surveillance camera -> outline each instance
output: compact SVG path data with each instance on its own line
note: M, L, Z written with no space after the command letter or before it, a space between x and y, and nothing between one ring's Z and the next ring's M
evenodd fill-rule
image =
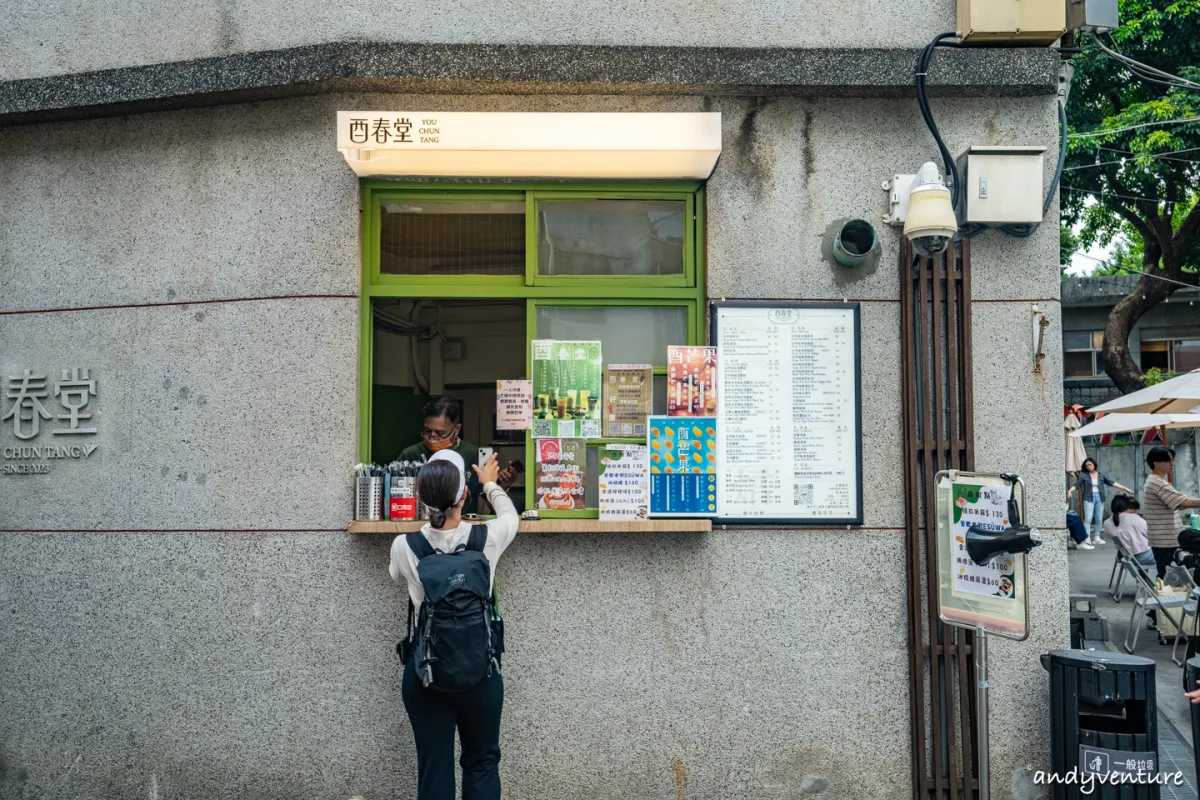
M909 196L908 212L903 231L919 254L926 256L936 255L946 250L958 229L958 224L951 201L951 195L933 162L925 162L918 172Z

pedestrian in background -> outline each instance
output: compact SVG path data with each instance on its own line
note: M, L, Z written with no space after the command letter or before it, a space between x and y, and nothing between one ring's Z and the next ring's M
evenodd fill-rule
M1096 461L1090 457L1084 460L1081 473L1075 484L1068 490L1068 501L1078 489L1081 493L1084 515L1084 528L1090 532L1090 541L1077 545L1078 549L1092 549L1096 545L1104 544L1101 535L1106 486L1112 486L1133 495L1133 490L1118 483L1099 471Z

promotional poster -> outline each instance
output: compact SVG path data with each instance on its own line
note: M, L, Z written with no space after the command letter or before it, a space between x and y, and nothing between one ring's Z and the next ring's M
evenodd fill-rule
M653 369L651 365L608 365L604 371L604 437L646 437L646 417L653 413Z
M533 340L532 345L532 380L533 434L535 438L559 436L563 433L584 434L580 425L555 426L554 421L578 422L588 420L596 422L594 435L598 436L602 397L602 366L601 343L596 341Z
M717 383L717 348L697 346L669 346L668 351L667 415L692 417L715 416L718 410Z
M717 512L717 478L719 467L717 452L717 421L715 417L680 418L676 417L652 416L648 418L649 432L650 484L650 516L715 516Z
M587 505L585 476L586 444L583 439L541 439L536 442L535 496L537 508L547 510L584 510Z

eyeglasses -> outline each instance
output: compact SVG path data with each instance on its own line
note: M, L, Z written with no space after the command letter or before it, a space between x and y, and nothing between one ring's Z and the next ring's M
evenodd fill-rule
M422 428L421 433L422 437L427 440L433 442L443 441L453 436L455 432L453 428L448 431L439 431L426 428Z

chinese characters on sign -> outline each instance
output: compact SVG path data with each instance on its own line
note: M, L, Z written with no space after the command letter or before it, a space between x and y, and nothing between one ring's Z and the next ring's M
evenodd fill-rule
M860 445L858 423L856 307L798 307L732 304L715 306L713 329L721 350L721 367L718 375L722 517L729 519L860 523Z
M586 460L586 442L582 439L542 439L535 442L536 452L535 491L537 508L551 510L580 510L586 508L586 486L584 473Z
M404 117L388 118L381 117L373 119L365 118L351 118L349 132L350 141L356 144L368 144L409 143L413 142L412 133L413 125L410 119Z
M694 347L668 346L667 416L685 416L689 417L710 416L717 414L717 347Z
M598 438L600 434L602 375L601 345L598 341L533 340L532 345L533 397L533 438Z
M966 533L972 526L994 531L1004 530L1009 524L1007 508L1012 491L1011 487L997 484L981 485L955 484L953 488L954 517L953 536L953 592L987 596L1012 601L1018 601L1015 574L1015 558L1010 554L1004 554L981 566L972 561L966 550Z
M648 449L645 445L612 444L599 450L599 518L609 520L636 520L646 518L649 510Z
M46 427L51 436L95 435L97 431L88 406L97 393L97 383L88 368L62 369L57 379L52 381L48 374L25 368L19 375L7 375L4 397L11 403L6 410L0 405L0 422L11 427L12 434L23 443L36 439ZM31 463L36 459L88 458L97 445L68 445L4 446L0 452L5 462L22 461L0 465L0 474L41 474L50 472L49 463Z
M532 425L532 380L498 380L496 390L496 430L529 430Z
M604 423L605 437L646 437L646 417L653 412L653 370L651 365L608 365L604 372Z
M686 418L651 415L648 419L650 466L650 516L715 516L717 512L717 479L718 475L717 440L717 419L713 417Z

